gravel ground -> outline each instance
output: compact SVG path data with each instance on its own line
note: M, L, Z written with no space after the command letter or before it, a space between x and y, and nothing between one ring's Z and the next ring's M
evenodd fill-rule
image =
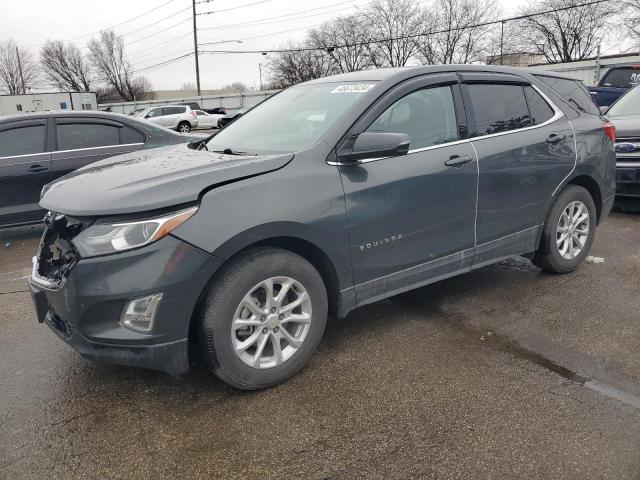
M357 310L344 319L330 321L318 352L302 372L286 383L264 391L249 393L232 390L198 367L180 378L149 371L94 364L82 359L44 326L37 323L25 282L38 240L39 227L4 230L0 238L0 479L109 478L269 479L274 478L329 479L400 479L419 478L636 479L640 477L640 275L640 215L616 213L608 218L598 231L591 255L605 258L603 263L584 264L576 273L560 276L543 274L525 259L514 259Z

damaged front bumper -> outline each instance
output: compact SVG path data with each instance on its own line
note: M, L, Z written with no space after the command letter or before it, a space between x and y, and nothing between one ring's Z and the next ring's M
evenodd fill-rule
M167 236L142 248L116 254L90 258L74 258L73 268L63 269L64 275L43 276L39 258L34 258L29 284L39 323L45 323L62 339L83 356L100 362L153 369L178 374L188 370L188 339L190 322L201 292L222 261L215 257L172 236ZM130 300L162 292L162 300L158 306L152 330L143 333L126 328L121 321L123 311ZM51 245L43 244L38 256Z

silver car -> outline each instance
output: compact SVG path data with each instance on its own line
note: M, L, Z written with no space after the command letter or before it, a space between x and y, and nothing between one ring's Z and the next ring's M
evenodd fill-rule
M187 133L198 127L198 119L196 114L189 106L181 105L165 105L148 108L141 113L140 117L158 125L175 130L181 133Z

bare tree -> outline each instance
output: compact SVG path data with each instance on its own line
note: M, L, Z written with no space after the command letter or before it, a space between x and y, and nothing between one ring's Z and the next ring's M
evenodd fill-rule
M39 75L38 65L33 59L32 55L27 49L18 46L12 38L8 40L0 43L0 91L12 95L24 93L34 85Z
M497 19L500 14L500 7L495 0L435 0L433 4L426 7L423 12L423 23L422 27L424 32L438 32L432 35L421 37L417 41L419 57L423 63L434 64L465 64L483 60L490 51L495 39L492 33L495 29L489 25L482 25Z
M624 22L624 31L633 43L633 47L638 48L640 45L640 0L627 0L622 4L625 11Z
M371 61L376 67L388 66L392 67L405 66L418 49L414 38L406 38L421 31L422 25L422 13L416 0L372 0L364 12L364 16L370 40L378 40L369 46L369 50Z
M270 55L266 66L270 76L270 83L280 87L292 85L325 76L331 72L332 64L330 57L323 51L317 50L305 43L297 43L289 42L282 47L285 51Z
M181 85L180 90L196 90L196 85L192 82L186 82Z
M526 15L548 10L572 7L572 8L534 16L522 20L520 26L519 39L524 50L545 56L547 62L566 62L584 59L593 55L597 47L612 29L613 20L622 8L620 2L612 1L580 7L582 0L541 0L534 5L524 8L522 13Z
M142 99L150 92L151 86L148 80L143 77L133 77L133 71L130 63L124 56L124 39L113 31L103 31L97 39L91 39L88 44L91 62L100 78L100 80L113 89L116 94L123 100L130 101Z
M369 46L363 43L369 40L366 24L361 17L354 15L337 18L309 31L308 36L308 43L326 51L331 60L336 71L344 73L370 68L372 64ZM334 48L337 46L345 46L340 48Z
M234 92L244 92L248 90L248 88L246 84L242 82L238 81L236 82L232 82L231 84L225 85L222 89L223 91Z
M91 88L91 75L89 62L84 57L79 48L70 43L68 44L58 40L53 41L48 41L42 48L40 54L40 62L46 78L50 83L59 89L65 91L89 91Z

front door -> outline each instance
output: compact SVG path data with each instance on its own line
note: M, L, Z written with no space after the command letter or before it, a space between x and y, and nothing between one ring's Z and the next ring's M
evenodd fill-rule
M474 149L464 137L466 124L456 75L436 74L406 82L384 96L362 118L351 131L351 135L366 131L408 133L411 142L409 153L403 156L365 161L361 164L340 166L349 224L351 257L358 304L368 303L394 292L399 292L471 266L473 259L478 172Z

